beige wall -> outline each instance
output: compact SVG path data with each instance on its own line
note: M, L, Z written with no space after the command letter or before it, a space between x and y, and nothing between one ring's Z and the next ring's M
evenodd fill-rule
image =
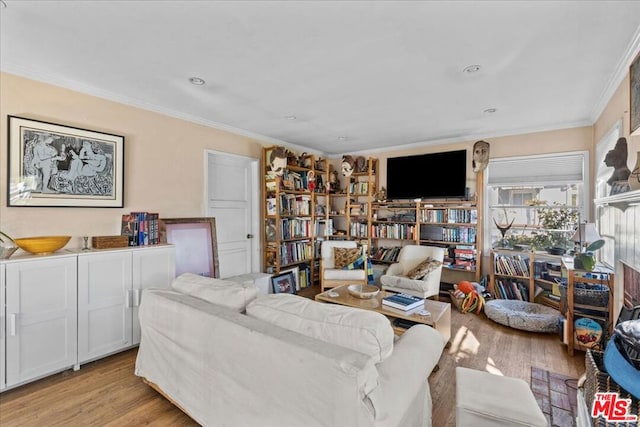
M120 235L120 214L132 211L157 211L164 217L202 216L204 212L204 176L205 150L209 149L257 158L261 157L261 145L259 141L227 132L73 91L0 72L0 229L13 237L60 234L74 236L68 247L81 247L81 235ZM125 185L123 209L91 208L49 208L7 207L7 115L23 117L121 135L125 136Z
M509 136L485 139L490 145L490 158L496 158L560 152L590 150L592 146L592 131L591 127L576 128ZM472 149L476 140L434 146L418 147L407 149L390 151L382 153L374 153L370 155L380 160L380 172L379 181L383 186L386 181L386 158L434 152L440 152L467 149L468 159L467 182L472 192L476 191L476 178L472 170Z

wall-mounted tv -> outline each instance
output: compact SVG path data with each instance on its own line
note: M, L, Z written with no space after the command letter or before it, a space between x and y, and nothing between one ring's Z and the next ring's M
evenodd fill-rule
M387 198L391 200L397 199L438 198L466 198L467 150L452 151L391 158L387 158Z

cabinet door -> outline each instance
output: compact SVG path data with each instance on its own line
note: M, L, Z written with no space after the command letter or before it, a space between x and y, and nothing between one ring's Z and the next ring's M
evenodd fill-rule
M0 263L0 392L6 387L6 376L5 351L6 347L5 342L6 342L5 335L6 331L5 326L6 325L5 318L5 265Z
M56 257L43 260L32 260L6 264L6 324L7 328L6 341L6 383L7 387L70 367L77 363L77 281L76 256L72 257Z
M131 308L132 292L132 259L130 250L109 252L82 254L78 256L78 358L80 363L101 357L128 347L132 346L132 312Z
M168 246L164 247L139 249L132 251L133 261L133 344L138 344L140 341L140 326L138 320L138 307L141 301L143 290L149 288L169 288L175 276L175 246Z

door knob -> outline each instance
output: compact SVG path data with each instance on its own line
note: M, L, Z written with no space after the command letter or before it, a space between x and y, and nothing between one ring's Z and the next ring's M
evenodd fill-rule
M250 239L254 237L253 234L247 234L246 237L248 239Z

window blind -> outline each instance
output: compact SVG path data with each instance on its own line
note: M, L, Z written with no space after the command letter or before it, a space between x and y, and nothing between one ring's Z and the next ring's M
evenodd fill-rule
M573 154L558 154L551 156L532 156L503 159L491 159L489 163L487 184L491 186L528 185L559 183L574 183L583 182L585 170L584 155L579 153Z

